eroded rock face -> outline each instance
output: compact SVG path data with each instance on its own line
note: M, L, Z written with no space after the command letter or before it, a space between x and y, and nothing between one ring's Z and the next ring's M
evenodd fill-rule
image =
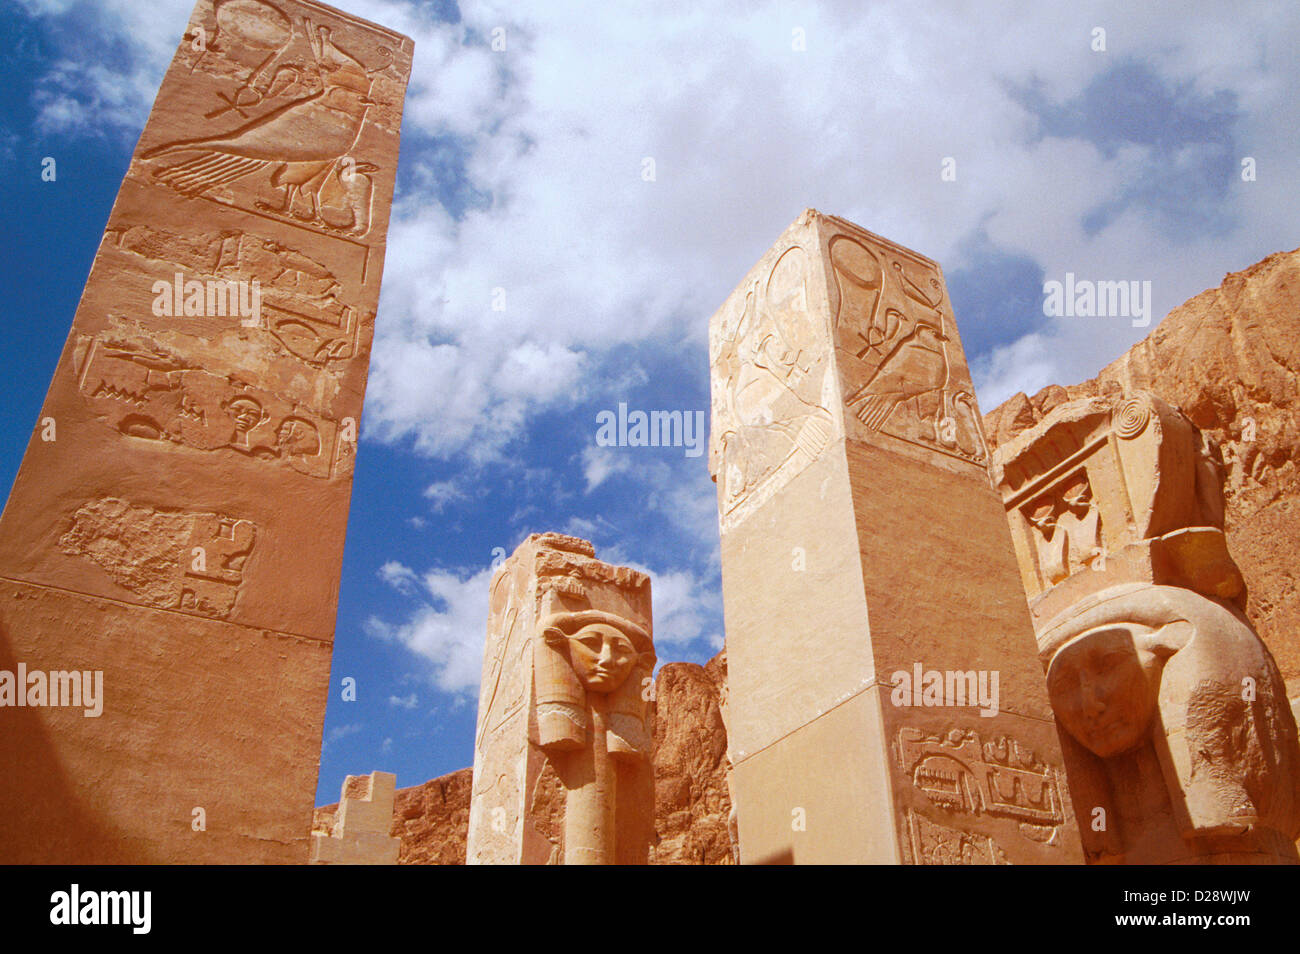
M720 684L725 684L725 666L720 655L705 666L688 663L673 663L662 666L656 681L655 768L655 817L658 842L652 850L652 864L732 864L732 848L727 826L731 804L727 784L727 736L719 695Z
M1099 396L1114 397L1126 391L1148 389L1174 405L1221 446L1225 470L1225 526L1229 550L1240 569L1247 588L1246 613L1275 658L1285 680L1289 699L1300 697L1300 587L1293 549L1300 538L1300 250L1274 254L1242 271L1227 275L1219 288L1207 290L1170 312L1153 332L1089 381L1063 388L1054 384L1031 397L1018 393L984 417L990 444L1006 443L1065 400Z

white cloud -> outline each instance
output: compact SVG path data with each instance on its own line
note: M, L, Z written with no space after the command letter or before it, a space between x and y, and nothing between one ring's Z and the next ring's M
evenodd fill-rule
M451 505L467 498L466 494L454 480L436 482L426 487L423 495L432 502L432 509L436 512L441 512Z
M325 738L324 745L328 746L350 736L360 733L362 726L358 723L350 723L330 729L326 734Z
M581 456L587 493L591 492L605 482L610 476L631 470L631 459L627 449L591 445L583 449Z
M432 663L434 684L442 691L472 697L479 683L488 611L488 595L492 569L488 567L464 579L454 573L437 569L428 571L419 579L423 594L429 600L404 623L393 625L373 617L368 620L365 628L370 635L399 643Z
M390 696L388 701L391 706L411 710L416 709L419 703L417 694L413 692L406 696Z
M653 637L661 658L665 658L667 647L682 648L702 638L710 646L722 644L717 634L721 621L714 618L712 590L707 582L686 569L674 569L658 572L634 562L627 562L629 566L651 576Z
M400 592L409 594L413 592L418 582L418 577L415 571L397 561L388 561L377 571L381 579Z
M1032 395L1049 384L1060 383L1060 375L1049 340L1041 334L1029 334L1008 345L995 348L986 358L974 363L971 369L980 410L985 413L992 410L1008 398L1019 392Z

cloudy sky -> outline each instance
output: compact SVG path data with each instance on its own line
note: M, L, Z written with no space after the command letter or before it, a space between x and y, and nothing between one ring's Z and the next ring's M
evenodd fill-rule
M842 216L940 260L985 411L1016 392L1085 379L1150 331L1124 318L1046 317L1043 283L1063 279L1151 281L1153 324L1173 306L1272 252L1295 247L1300 189L1300 6L1292 4L730 3L501 2L340 0L344 9L411 35L416 47L344 567L318 802L336 801L343 775L386 769L407 786L469 764L491 564L531 532L562 530L592 539L601 557L651 572L660 658L704 662L722 645L715 499L705 459L678 448L598 448L595 415L624 401L630 409L708 411L707 319L753 263L805 206ZM190 14L191 0L0 0L5 38L0 136L9 226L3 230L8 400L0 411L0 479L12 483L129 156ZM57 158L57 182L40 181L43 157ZM358 680L357 701L341 701L343 677Z

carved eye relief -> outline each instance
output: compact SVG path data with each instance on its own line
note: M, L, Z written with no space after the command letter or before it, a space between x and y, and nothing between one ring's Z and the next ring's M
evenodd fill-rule
M571 637L572 641L577 643L595 655L600 655L606 644L609 644L613 658L620 662L634 655L635 651L630 641L624 637L608 638L600 634L590 634L592 635Z

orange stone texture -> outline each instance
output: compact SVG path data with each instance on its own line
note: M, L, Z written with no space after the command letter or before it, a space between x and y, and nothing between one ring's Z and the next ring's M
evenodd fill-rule
M741 863L1080 863L1083 857L1057 733L1002 503L989 478L990 455L939 264L842 220L808 210L781 236L714 315L710 329L713 415L709 466L717 482L729 678L727 726ZM929 700L906 681L944 677L946 693ZM996 707L977 705L970 676L991 690L996 676Z
M0 860L7 862L306 862L352 476L378 298L412 42L401 35L308 0L201 0L194 9L122 184L37 424L0 523L0 670L102 672L102 714L52 705L5 708L0 715Z

